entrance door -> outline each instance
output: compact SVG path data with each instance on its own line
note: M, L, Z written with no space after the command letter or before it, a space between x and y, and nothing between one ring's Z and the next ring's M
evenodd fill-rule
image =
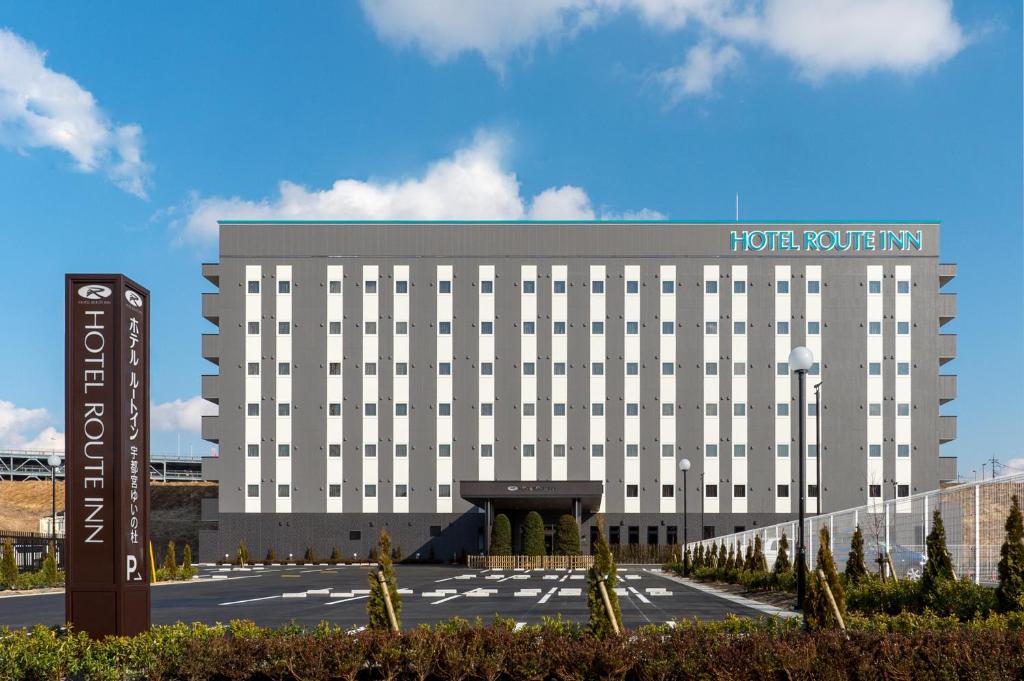
M547 555L553 555L555 527L553 524L546 524L544 532L545 544L545 550Z

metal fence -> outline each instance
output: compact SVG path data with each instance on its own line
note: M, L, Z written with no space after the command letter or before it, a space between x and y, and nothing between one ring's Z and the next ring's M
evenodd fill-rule
M53 473L47 463L48 456L55 453L64 458L60 452L31 450L12 450L2 449L0 453L0 480L14 481L25 480L50 480L52 472L58 480L63 480L64 474L63 464ZM170 454L152 454L150 458L150 480L159 482L196 481L202 480L201 457L177 456Z
M809 565L814 566L821 527L829 527L831 549L839 571L845 567L853 534L859 525L863 534L865 559L869 569L878 569L876 561L888 548L897 577L917 578L926 559L925 538L932 528L932 514L937 510L941 513L947 543L956 576L969 578L977 583L992 584L998 580L997 568L1012 496L1017 495L1024 504L1024 472L896 499L882 500L856 508L805 518L806 557ZM791 561L795 554L798 521L795 520L687 544L692 551L700 544L708 551L714 544L739 545L744 549L760 535L769 566L775 561L780 537L785 534L789 544L789 554Z
M12 543L19 571L33 571L40 567L45 556L49 542L54 540L56 547L56 558L58 569L64 569L64 539L61 535L53 539L48 535L44 534L24 532L0 531L0 545L5 544L9 539Z

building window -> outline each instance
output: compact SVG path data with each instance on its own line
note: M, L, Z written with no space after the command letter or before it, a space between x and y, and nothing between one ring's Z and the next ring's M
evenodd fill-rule
M592 293L597 294L604 294L604 286L605 282L602 280L593 280L592 283Z
M396 403L395 406L395 413L394 411L396 417L404 417L408 415L408 403Z
M341 484L329 484L328 488L329 498L341 498Z
M626 321L626 331L627 335L637 335L639 332L639 322L635 321Z
M342 325L340 321L330 321L329 324L329 335L340 335L342 331Z
M718 282L713 280L705 281L705 294L718 294Z
M329 280L329 293L334 294L338 294L342 293L342 282L339 280Z
M553 323L553 334L558 335L565 335L566 331L566 323L563 321L557 321Z
M444 417L451 417L451 403L446 402L438 403L438 415Z
M898 484L897 487L897 497L908 497L910 490L908 484Z
M869 335L881 335L881 321L869 321Z
M807 335L820 335L820 322L816 321L807 321Z
M634 402L626 403L626 410L625 414L627 417L639 415L639 404Z
M808 417L815 417L817 414L817 405L813 402L807 404L807 413Z
M553 416L566 416L566 403L553 403Z
M897 322L897 335L909 335L910 331L910 323L906 321Z
M674 445L670 444L661 444L661 454L663 458L670 458L674 456Z
M493 444L482 444L480 449L481 453L481 457L486 458L493 458Z
M781 417L789 417L789 410L790 406L788 402L778 403L776 408L777 410L777 415Z
M674 335L674 323L670 321L663 321L662 324L662 335Z
M604 402L596 402L591 404L591 415L597 417L604 416Z
M260 322L256 321L251 321L247 323L247 331L248 335L259 335L260 331Z
M257 362L248 362L247 365L247 375L252 376L260 376L260 364Z
M778 484L777 487L777 498L789 498L789 484Z
M278 494L278 498L290 498L290 486L287 484L280 484L277 486Z
M438 489L438 494L439 498L451 498L451 484L439 484Z
M820 294L820 280L807 280L807 294Z
M743 280L734 280L733 285L733 294L742 294L746 293L746 282Z
M626 375L633 376L638 375L639 366L637 362L626 362Z
M283 458L290 457L291 451L291 446L288 444L279 444L277 448L278 452L278 456Z
M593 321L591 324L591 330L593 335L604 335L604 321Z
M451 458L451 443L445 443L443 444L439 444L438 449L438 456L441 458Z
M734 444L733 448L735 453L733 454L735 458L746 458L746 444Z
M897 403L897 416L910 416L910 403Z
M328 449L328 453L329 457L333 458L337 458L341 457L341 444L329 444Z
M707 362L705 365L705 371L706 375L713 376L718 375L718 362Z
M674 412L674 404L666 402L661 404L661 416L672 416Z
M493 321L485 321L481 323L481 335L493 335Z
M530 376L535 375L536 371L534 362L523 362L523 374Z
M349 530L349 541L357 541L361 540L361 530Z
M705 404L705 415L711 417L718 417L718 408L719 406L717 402L709 402Z
M366 362L364 366L364 375L371 376L377 376L377 366L376 362Z
M604 444L591 444L591 456L595 458L602 458L604 455Z
M733 365L733 372L734 376L746 376L746 364L743 362L735 362Z
M881 280L869 280L869 294L881 294Z
M364 406L364 415L368 417L375 417L377 414L377 405L374 401L374 403L366 403Z
M785 443L780 443L776 445L776 453L777 457L782 458L789 458L789 445Z
M733 484L733 498L737 499L741 499L746 497L746 489L745 485L741 484Z
M451 280L441 280L438 284L439 293L444 294L451 294Z
M526 294L534 294L535 292L536 284L535 280L523 280L523 292Z
M260 489L258 484L248 484L247 487L247 494L248 498L258 498Z
M531 417L535 416L536 412L536 403L532 402L525 402L522 406L523 411L523 415Z
M484 294L493 294L493 280L482 280L481 283L481 292Z
M901 280L897 282L897 294L910 294L910 280Z
M366 294L377 294L377 280L367 280L364 284L365 287L364 290Z
M378 335L377 334L378 325L376 321L365 321L364 326L365 335L372 336Z
M397 458L406 458L408 454L408 445L404 443L394 444L394 456Z
M484 403L481 403L480 410L481 416L493 416L493 403L488 402Z
M564 458L566 455L566 444L555 444L553 447L553 456L556 458Z
M910 366L908 362L898 362L897 365L897 375L902 376L906 376L910 375Z
M787 376L789 373L789 367L788 362L778 362L776 366L777 371L775 372L779 376Z
M395 498L408 498L408 485L399 483L395 485Z
M566 362L554 362L553 365L553 375L566 375Z
M872 458L880 458L882 455L882 448L881 444L869 444L869 456Z
M669 525L671 526L666 526L666 545L676 545L678 542L678 527L674 525Z
M733 403L733 416L746 416L746 405L743 403Z
M493 375L493 363L489 362L482 362L480 366L481 368L481 375L488 376Z
M565 280L555 280L553 283L553 292L556 294L564 294L566 291L566 284Z
M816 458L818 455L818 448L816 444L807 444L807 458Z
M900 458L908 458L910 455L910 444L899 444L897 447L897 456Z
M881 498L881 484L873 484L869 486L869 498Z
M808 484L807 491L807 496L815 499L818 495L818 484Z
M662 294L674 294L675 282L671 280L662 280Z
M778 321L776 327L777 335L789 335L789 321Z
M708 335L716 335L718 332L718 323L715 321L705 321L705 333Z
M716 458L718 455L718 445L714 443L706 443L704 448L705 456L709 458Z
M638 456L639 447L638 444L626 444L626 458L637 458Z
M260 294L260 280L251 280L247 282L247 292L250 294Z
M663 362L661 366L661 374L667 376L674 375L674 364L671 362Z
M523 447L522 454L524 458L535 458L535 444L524 444Z
M395 362L395 375L400 376L404 376L408 375L408 362Z
M341 362L331 362L328 366L328 371L329 375L336 376L341 376Z
M604 366L603 362L592 362L592 375L604 375Z
M286 362L280 362L278 365L278 375L282 376L286 376L290 375L290 364ZM340 372L340 364L339 366L339 374Z
M706 484L705 487L705 496L708 498L717 498L718 494L718 484Z
M278 406L278 416L290 416L290 403L279 403Z
M255 417L260 415L260 407L259 403L247 403L247 415L251 417Z
M287 280L280 280L278 283L278 294L291 294L291 282Z
M328 416L341 416L341 403L330 403L328 406Z
M377 498L377 485L372 483L364 485L364 496L367 498Z
M789 294L790 283L788 279L786 280L778 280L776 285L777 287L776 289L778 294Z
M253 458L258 458L260 455L260 444L247 444L247 456Z
M647 545L657 545L659 541L659 529L657 525L653 525L647 527Z
M637 484L626 484L626 498L638 498L639 494L638 495L639 489Z
M869 375L873 376L877 376L881 375L881 364L878 362L870 362L869 365Z
M449 321L443 321L439 323L438 327L440 335L450 335L452 330L452 323Z
M620 532L621 528L618 526L610 526L608 530L609 532L609 541L608 539L610 545L620 545Z
M438 371L439 375L446 376L451 376L452 366L450 362L440 362L438 366Z
M876 417L881 416L881 403L869 403L868 410L869 416Z
M403 336L408 334L408 321L395 321L395 335Z
M742 321L735 321L733 324L733 335L745 335L746 327L746 323Z
M408 293L408 280L395 280L395 294L404 294Z
M662 498L674 498L674 486L671 484L663 484L661 494Z
M626 294L637 294L639 290L639 281L635 280L628 280L626 283Z

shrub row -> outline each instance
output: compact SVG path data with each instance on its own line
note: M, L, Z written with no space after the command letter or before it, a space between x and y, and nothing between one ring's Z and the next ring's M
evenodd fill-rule
M369 630L353 634L327 624L310 631L294 628L264 630L248 622L233 622L228 626L182 625L159 627L136 637L91 641L83 634L65 635L40 627L30 631L0 632L0 678L25 679L353 679L614 679L657 680L684 678L746 679L775 678L930 678L1020 678L1024 671L1024 636L1019 622L1000 615L998 625L970 626L954 624L899 629L882 620L869 627L855 626L847 636L836 630L809 634L790 622L739 620L710 624L680 623L675 627L645 627L621 636L597 638L559 620L515 630L510 620L484 626L457 620L432 628L423 627L403 634Z

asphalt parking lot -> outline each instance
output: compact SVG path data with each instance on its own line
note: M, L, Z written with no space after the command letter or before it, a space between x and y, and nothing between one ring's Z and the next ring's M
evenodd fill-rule
M234 619L248 619L268 627L293 621L310 627L324 620L351 628L366 624L367 566L310 566L233 568L200 567L200 578L191 582L156 585L152 591L152 615L154 624L197 621L206 623L225 622ZM403 628L459 617L489 621L495 614L526 623L539 623L544 616L584 622L588 616L584 570L474 570L456 566L399 565L396 570L403 606L401 616ZM765 613L667 578L656 566L620 566L617 588L624 622L628 627L649 623L661 624L679 618L721 619L730 613L754 617ZM0 626L59 625L64 619L64 593L24 596L0 594Z

